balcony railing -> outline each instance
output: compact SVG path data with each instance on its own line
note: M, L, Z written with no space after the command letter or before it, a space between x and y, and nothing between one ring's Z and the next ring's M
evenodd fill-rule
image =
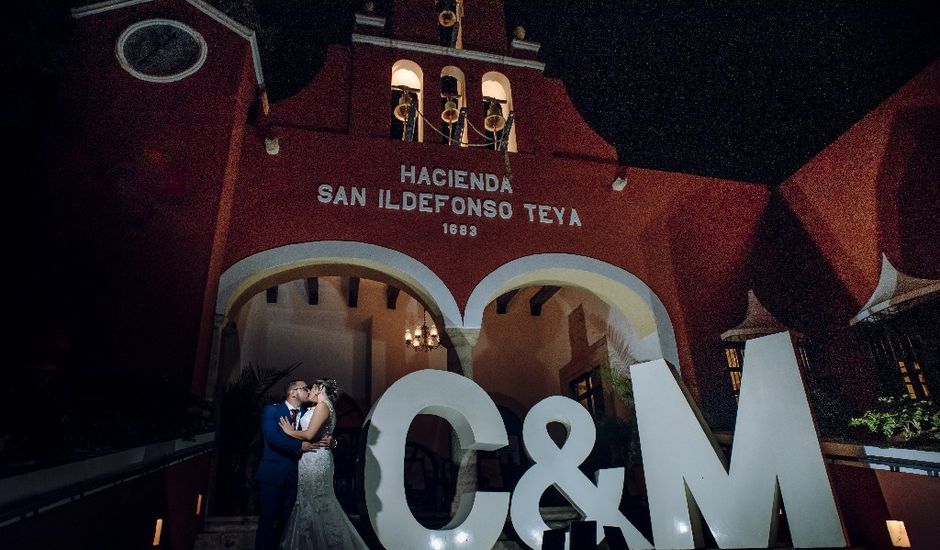
M0 479L0 528L51 510L115 486L164 469L215 450L215 433L205 433L188 440L179 439L155 443L135 448Z

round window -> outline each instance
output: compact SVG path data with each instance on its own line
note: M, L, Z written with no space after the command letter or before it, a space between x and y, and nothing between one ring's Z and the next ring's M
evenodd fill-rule
M117 43L117 57L122 67L137 78L151 82L173 82L195 73L205 61L207 52L206 44L202 36L192 28L180 22L166 19L150 19L131 25L120 36Z

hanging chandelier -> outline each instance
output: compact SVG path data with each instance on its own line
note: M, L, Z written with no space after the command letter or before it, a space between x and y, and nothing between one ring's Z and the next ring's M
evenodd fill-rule
M426 309L423 314L421 326L415 327L413 335L411 329L406 329L405 336L405 345L416 351L430 351L440 347L440 340L438 331L436 327L433 323L428 327Z

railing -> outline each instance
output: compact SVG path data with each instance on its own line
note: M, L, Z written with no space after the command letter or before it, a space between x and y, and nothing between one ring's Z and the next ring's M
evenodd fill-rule
M156 443L14 476L0 480L0 528L48 511L110 488L165 469L215 450L215 433L205 433L197 436L191 441L180 439Z
M831 463L867 467L934 477L940 477L940 453L910 449L896 448L885 448L823 441L822 450L827 461Z
M940 452L925 451L912 449L894 448L887 448L851 443L821 440L820 445L822 452L827 463L886 470L932 477L940 477ZM726 451L732 442L733 434L728 432L715 432L715 439Z

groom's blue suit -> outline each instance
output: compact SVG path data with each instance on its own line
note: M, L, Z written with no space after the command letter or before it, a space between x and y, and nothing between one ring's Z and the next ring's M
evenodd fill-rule
M294 504L297 491L297 463L302 454L302 441L287 436L278 425L279 418L291 416L287 404L282 402L277 404L268 405L262 410L261 424L264 446L262 457L254 479L258 482L258 493L260 513L255 546L256 550L273 550L277 546Z

